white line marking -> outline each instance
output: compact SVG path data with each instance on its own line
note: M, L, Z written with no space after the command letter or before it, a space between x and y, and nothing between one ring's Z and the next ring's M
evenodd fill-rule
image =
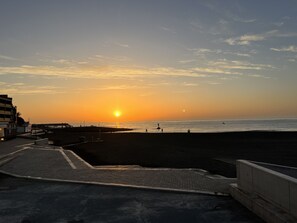
M68 151L73 154L73 155L87 166L92 169L94 169L94 167L84 160L71 150L65 150Z
M45 147L38 147L34 146L30 148L36 150L50 151L56 151L60 149L57 149Z
M18 157L16 156L12 157L9 157L5 159L2 159L0 162L0 167L11 161L16 158Z
M29 147L25 147L23 148L18 150L4 155L2 156L0 156L0 159L13 155L16 153L21 152L21 151L29 149Z
M76 167L66 154L65 154L63 150L59 150L60 152L71 167L73 169L78 169Z
M34 143L26 143L28 144L24 144L15 146L16 147L21 147L25 146L34 145Z

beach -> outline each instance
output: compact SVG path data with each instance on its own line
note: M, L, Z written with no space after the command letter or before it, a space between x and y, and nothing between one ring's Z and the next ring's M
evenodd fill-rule
M180 168L201 168L216 174L232 177L236 177L235 163L237 159L244 159L297 167L297 132L256 131L240 132L212 133L104 133L100 134L100 141L98 141L98 133L69 133L61 132L48 135L49 139L72 150L92 165L137 165L145 167ZM75 145L71 143L78 143L81 136L85 136L86 142Z

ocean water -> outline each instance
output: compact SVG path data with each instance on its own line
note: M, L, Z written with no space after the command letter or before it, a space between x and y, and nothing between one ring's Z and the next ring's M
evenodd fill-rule
M221 132L244 131L297 131L297 119L274 119L268 120L214 120L208 121L202 120L172 121L158 121L136 122L127 122L107 123L103 122L99 123L84 123L83 125L105 126L112 127L130 128L134 129L130 132L148 132L161 132L163 128L163 132L186 132L190 129L190 132ZM160 130L157 129L159 122Z

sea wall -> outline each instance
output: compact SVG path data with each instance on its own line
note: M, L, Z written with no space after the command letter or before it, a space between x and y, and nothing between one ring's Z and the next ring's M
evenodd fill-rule
M272 203L276 206L280 207L288 213L292 215L297 218L297 179L261 166L256 163L251 162L243 160L239 160L237 163L237 169L238 187L242 190L246 192L251 194L255 194Z

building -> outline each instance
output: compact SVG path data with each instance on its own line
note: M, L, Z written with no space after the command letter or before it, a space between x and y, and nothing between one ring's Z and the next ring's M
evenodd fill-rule
M15 136L16 135L17 125L16 120L17 122L17 110L15 106L13 106L12 100L13 99L7 96L9 95L0 95L0 140L2 141L8 138L11 138Z

